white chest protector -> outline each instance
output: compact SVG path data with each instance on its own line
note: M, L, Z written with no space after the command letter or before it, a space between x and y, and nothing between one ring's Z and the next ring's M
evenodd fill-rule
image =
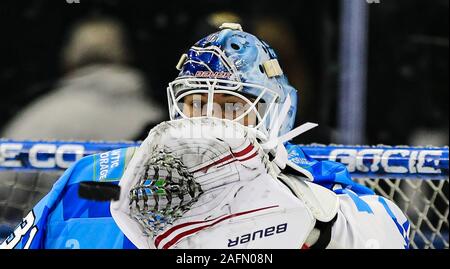
M230 121L204 118L202 119L179 120L163 123L154 128L138 150L128 166L121 180L121 197L119 201L111 203L111 212L114 219L126 236L139 248L301 248L313 229L317 219L321 221L330 221L336 214L338 201L334 193L319 186L281 175L282 182L274 176L276 172L249 129Z

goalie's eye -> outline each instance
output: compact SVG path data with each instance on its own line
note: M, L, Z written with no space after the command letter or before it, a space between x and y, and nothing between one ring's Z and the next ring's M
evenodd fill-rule
M197 117L201 116L203 108L203 107L206 103L207 99L207 95L197 94L192 94L185 97L184 98L182 102L182 111L189 117Z
M201 105L206 103L207 101L207 94L193 94L186 96L184 99L184 103L190 105Z

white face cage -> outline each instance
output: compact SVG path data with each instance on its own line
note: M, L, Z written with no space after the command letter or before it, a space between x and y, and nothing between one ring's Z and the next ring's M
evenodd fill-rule
M187 95L198 94L203 94L207 96L206 108L205 112L199 117L209 117L213 116L214 98L215 94L225 94L237 97L244 101L246 110L237 117L231 120L239 122L251 113L255 114L257 121L256 126L248 126L256 131L257 136L266 142L269 138L271 123L276 119L277 103L279 99L279 95L275 91L260 85L227 80L206 78L199 78L188 77L184 78L179 78L169 84L167 91L169 107L169 112L171 120L182 118L193 118L183 113L184 99ZM248 93L244 93L243 89L249 89L255 100L249 100Z

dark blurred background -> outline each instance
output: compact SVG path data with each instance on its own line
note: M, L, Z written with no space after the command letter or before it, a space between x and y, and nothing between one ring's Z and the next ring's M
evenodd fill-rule
M341 33L341 2L334 0L277 1L261 0L255 1L207 0L185 1L156 1L84 0L70 4L63 0L29 0L25 1L1 1L0 6L0 136L6 136L11 125L25 108L73 80L74 69L83 68L93 63L126 66L139 74L139 80L133 75L123 80L146 81L142 89L151 107L163 113L141 121L135 130L118 139L143 139L147 130L159 121L168 119L166 93L167 84L177 76L176 64L180 56L197 40L215 30L215 25L222 20L239 21L245 30L258 36L269 43L278 52L281 64L291 83L299 91L298 124L308 121L320 123L318 128L296 139L297 143L341 143L338 115L339 106L347 105L339 102L339 81L341 69L339 54ZM368 4L367 75L367 92L362 116L365 122L362 140L353 143L401 145L448 145L448 88L448 22L449 0L398 0L382 1L378 4ZM117 39L123 40L124 55L89 55L71 66L65 54L74 29L80 22L92 20L113 21L114 28L121 29L124 36ZM57 119L62 126L77 125L72 121L64 122L64 116ZM42 126L49 118L40 118ZM107 75L99 80L111 81Z

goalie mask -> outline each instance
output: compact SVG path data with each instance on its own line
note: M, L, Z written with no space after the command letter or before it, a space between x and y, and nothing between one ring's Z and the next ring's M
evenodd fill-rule
M239 24L226 23L221 26L221 31L212 34L202 39L189 49L188 54L183 54L177 67L180 71L179 75L168 87L169 110L171 119L199 117L217 117L239 122L256 130L259 138L266 141L273 137L278 137L290 131L293 127L296 113L297 97L296 90L291 86L278 63L277 56L271 47L256 37L243 31ZM285 109L287 113L279 113Z

